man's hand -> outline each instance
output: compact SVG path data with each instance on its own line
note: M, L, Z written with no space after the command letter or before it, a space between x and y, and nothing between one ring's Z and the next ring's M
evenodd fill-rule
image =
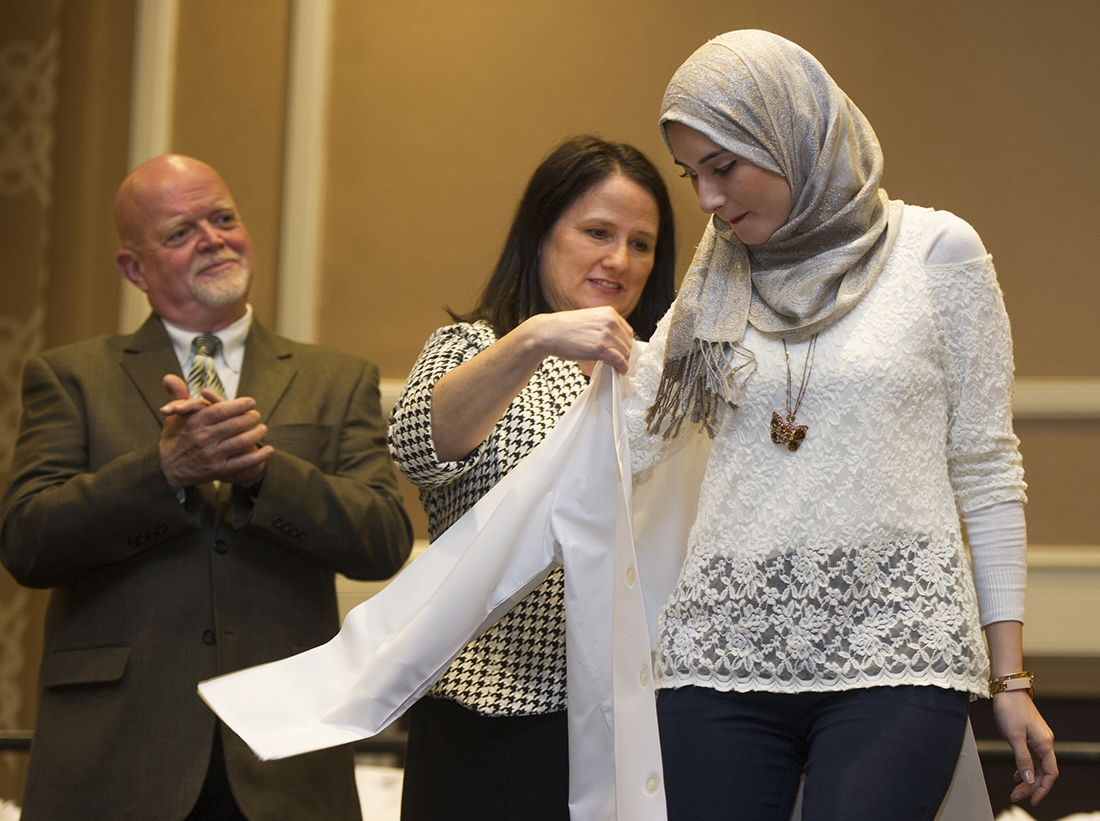
M211 391L204 390L201 397L189 397L186 383L179 377L170 373L164 377L163 384L171 399L160 411L166 417L159 445L162 468L171 487L175 490L216 480L234 483L247 487L254 485L263 478L266 461L274 452L274 448L260 444L268 431L255 408L255 401L248 397L226 400Z

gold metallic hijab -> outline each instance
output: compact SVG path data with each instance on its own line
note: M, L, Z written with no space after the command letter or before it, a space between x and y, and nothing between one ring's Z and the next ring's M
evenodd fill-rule
M900 203L892 206L880 184L883 162L880 146L868 121L809 52L783 38L764 31L745 30L724 34L701 47L676 71L665 92L660 123L679 122L703 134L718 145L762 168L781 174L791 187L792 211L786 223L761 245L744 246L726 221L712 215L677 297L667 339L664 368L655 401L646 418L652 432L667 422L664 436L674 436L690 410L692 423L702 423L712 437L719 399L734 407L756 365L753 353L741 345L749 322L759 331L796 342L814 335L847 314L873 285L888 258L900 221Z

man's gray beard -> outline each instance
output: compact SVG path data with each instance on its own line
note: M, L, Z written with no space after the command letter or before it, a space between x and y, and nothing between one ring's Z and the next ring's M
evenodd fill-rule
M205 306L211 308L219 308L229 306L243 299L248 292L252 272L238 265L235 275L230 278L220 279L216 281L202 281L192 280L191 285L191 291L196 300Z

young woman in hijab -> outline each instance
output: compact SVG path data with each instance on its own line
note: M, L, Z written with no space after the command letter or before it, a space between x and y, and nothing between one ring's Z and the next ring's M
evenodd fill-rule
M584 387L597 359L625 373L634 337L647 340L672 301L675 252L673 214L661 175L647 158L631 146L582 135L559 146L536 169L521 200L502 254L475 310L432 334L413 369L391 419L390 446L396 465L419 489L433 539L457 520L542 440ZM412 708L402 801L402 820L569 819L563 574L560 567L484 635L469 645L425 698Z
M933 819L948 788L962 743L970 697L992 697L997 723L1014 750L1021 780L1012 798L1042 799L1057 776L1051 733L1031 702L1021 642L1025 566L1024 481L1011 419L1012 355L1008 322L990 258L972 227L954 215L889 200L880 183L884 160L871 126L810 53L780 37L755 30L719 36L699 49L672 77L659 122L670 150L711 218L680 292L640 360L629 396L632 455L639 476L700 424L714 437L700 504L678 585L662 613L656 665L659 716L670 819L787 819L805 773L803 819ZM960 514L967 530L974 570L962 544Z

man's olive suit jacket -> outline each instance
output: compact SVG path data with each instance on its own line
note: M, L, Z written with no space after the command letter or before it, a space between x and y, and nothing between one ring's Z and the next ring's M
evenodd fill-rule
M135 334L94 339L50 351L29 360L24 373L22 423L3 509L0 559L17 580L28 587L51 588L35 730L24 802L24 819L172 820L185 818L199 794L210 757L217 720L195 692L200 680L290 655L329 640L339 628L334 572L360 580L392 576L409 554L411 535L386 447L386 425L380 414L377 367L361 359L277 337L252 321L237 396L251 396L269 430L264 441L275 448L257 496L225 483L188 488L182 504L160 470L158 443L163 420L157 409L167 401L161 378L181 368L160 319L152 316ZM359 819L351 750L341 748L275 762L259 762L233 733L224 730L227 768L236 800L250 819Z

